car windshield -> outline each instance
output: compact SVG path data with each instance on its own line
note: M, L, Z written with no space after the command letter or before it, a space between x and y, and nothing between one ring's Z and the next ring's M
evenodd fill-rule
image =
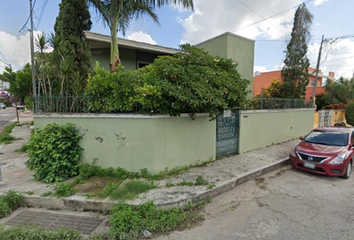
M335 146L346 146L348 142L348 133L338 132L329 132L317 131L313 131L305 138L305 142L317 144Z

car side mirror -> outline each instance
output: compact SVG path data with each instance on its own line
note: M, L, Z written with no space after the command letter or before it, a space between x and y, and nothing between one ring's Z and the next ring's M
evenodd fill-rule
M304 136L300 136L299 138L302 142L303 140L304 142L305 138Z

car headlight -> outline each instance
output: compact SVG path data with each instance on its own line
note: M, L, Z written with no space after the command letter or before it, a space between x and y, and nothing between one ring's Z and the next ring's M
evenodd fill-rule
M346 153L343 153L339 155L329 162L329 164L342 164L343 162L346 158Z
M294 147L290 153L291 156L296 157L297 156L295 151L296 147Z

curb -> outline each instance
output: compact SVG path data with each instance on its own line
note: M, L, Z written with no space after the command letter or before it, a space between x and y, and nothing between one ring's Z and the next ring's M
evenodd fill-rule
M118 203L117 201L88 199L83 196L75 196L63 198L49 197L42 197L34 195L24 197L28 207L41 208L52 210L88 211L95 211L106 212L112 210L114 206ZM212 189L199 192L190 198L161 204L156 204L158 207L163 208L184 205L192 201L197 202L208 198L212 198L231 190L237 186L248 181L256 178L262 175L286 166L288 165L288 158L286 158L259 168L224 182ZM134 205L138 205L140 204L137 202L127 204Z

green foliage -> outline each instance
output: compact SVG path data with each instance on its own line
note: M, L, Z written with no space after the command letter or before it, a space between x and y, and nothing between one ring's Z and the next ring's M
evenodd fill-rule
M145 229L153 233L165 233L187 225L197 221L201 218L194 210L199 206L197 205L191 204L185 208L177 207L166 209L158 209L151 201L135 207L125 204L119 204L113 209L113 213L110 222L111 229L110 230L112 238L121 239L127 239L136 238L140 236Z
M262 89L262 92L261 97L266 98L280 98L284 95L283 90L283 83L278 80L274 80L269 87L265 89Z
M46 192L40 195L42 197L47 197L52 195L53 193L49 191L47 192Z
M11 190L12 191L9 191L0 196L0 218L6 217L7 216L13 211L20 207L25 206L24 197L19 193L15 191Z
M139 181L130 181L123 185L125 186L119 188L115 188L111 185L111 191L109 194L110 199L114 200L118 199L123 200L129 200L133 199L140 194L143 193L147 192L156 187L152 184L151 184Z
M309 75L308 70L310 63L307 57L308 47L307 45L310 38L310 28L312 23L313 15L307 10L305 2L298 7L298 8L295 14L294 24L293 29L291 35L291 39L287 47L286 56L284 62L284 66L282 70L282 77L284 81L283 88L283 98L300 98L305 95L306 87L309 82Z
M340 78L340 79L336 81L328 80L325 87L326 88L326 92L324 95L325 100L327 104L328 105L332 104L345 103L345 104L349 102L354 99L354 78L350 80L344 78Z
M64 183L57 183L55 186L54 191L54 195L57 197L68 197L75 194L76 193L76 189L73 187L72 183L66 182L62 182Z
M24 227L12 227L10 228L0 227L0 240L56 240L80 240L85 239L81 235L77 230L62 229L50 230L42 228L36 227L30 227L26 226Z
M74 1L68 0L62 0L59 6L60 10L54 27L56 40L59 44L54 48L54 55L60 55L65 56L65 62L62 62L63 66L68 65L68 74L71 78L70 82L64 83L67 85L72 85L77 84L83 87L86 85L86 80L91 68L91 63L89 47L88 43L85 40L85 36L84 31L90 31L92 23L90 19L90 14L86 0L78 0Z
M161 56L152 64L144 68L134 71L125 72L121 70L116 73L110 73L106 71L98 66L95 67L94 74L90 77L86 93L90 98L89 110L93 112L113 113L118 112L134 112L139 111L147 113L168 114L172 116L177 116L183 113L189 113L192 117L197 113L209 113L212 118L225 109L241 106L246 102L249 81L241 77L237 70L237 64L230 59L226 59L212 56L203 50L189 45L181 46L182 52L171 56Z
M201 175L197 177L195 184L197 186L209 185L209 181L202 176Z
M53 123L47 125L43 130L37 129L36 133L32 135L28 144L28 149L29 159L27 163L29 168L35 172L34 176L36 180L40 180L44 182L59 182L76 175L79 173L78 164L83 149L79 146L79 142L82 137L73 123L69 123L61 125Z
M6 127L5 128L0 134L0 146L3 143L8 144L15 140L16 140L16 138L12 136L10 136L10 134L15 126L16 125L15 123L10 125L9 125Z
M346 108L345 113L347 123L353 126L354 126L354 102L350 102L352 103L348 103Z
M25 98L32 95L32 79L31 66L28 64L26 64L23 69L19 70L15 72L10 68L6 67L4 72L0 75L0 79L3 79L2 80L10 83L10 87L9 92L10 90L11 94L15 96L14 100L19 102L23 102Z
M27 109L31 110L33 107L33 101L32 97L28 96L27 95L24 99L24 103Z
M28 148L28 145L27 144L23 144L20 148L14 150L14 152L23 152L23 153L27 152Z

